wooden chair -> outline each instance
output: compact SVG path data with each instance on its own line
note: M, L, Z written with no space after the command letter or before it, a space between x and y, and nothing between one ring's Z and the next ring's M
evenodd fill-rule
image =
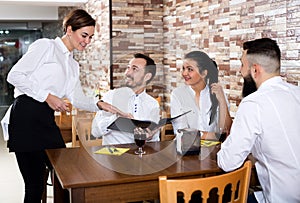
M92 123L95 113L87 112L81 112L74 116L73 119L73 124L72 128L73 132L73 138L72 138L74 145L77 145L76 139L78 136L79 140L79 145L92 146L101 146L102 144L102 139L93 137L91 134L91 129Z
M160 134L160 140L162 141L173 140L175 137L172 124L168 124L164 125L161 129ZM162 111L162 118L165 118L170 117L166 111Z
M87 146L101 146L102 144L102 139L93 137L93 135L91 135L91 131L92 119L88 118L83 118L78 120L77 135L78 135L80 144Z
M65 143L71 142L72 140L72 117L71 113L63 112L56 112L55 115L55 119L56 123L60 130ZM69 102L70 109L72 109L72 106Z
M234 171L220 175L202 178L186 179L169 179L165 176L159 176L159 181L160 203L176 203L178 195L183 193L183 197L186 203L187 203L193 194L201 192L201 196L204 203L209 199L215 198L219 199L212 202L215 202L221 203L224 197L229 194L224 193L225 189L231 186L231 192L229 195L230 201L228 202L243 203L247 202L248 191L250 179L251 171L251 161L246 161L243 167ZM217 196L211 197L213 189L217 188Z
M162 125L160 132L160 141L173 140L175 137L173 130L173 128L172 124L167 124L163 126ZM163 101L162 96L159 96L155 98L159 104L161 109L160 112L161 118L165 118L170 117L170 114L165 110L163 110Z

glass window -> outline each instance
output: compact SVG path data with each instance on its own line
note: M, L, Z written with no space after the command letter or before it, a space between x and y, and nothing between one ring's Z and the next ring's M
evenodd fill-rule
M13 101L13 93L14 87L8 83L7 83L6 79L8 73L12 67L22 56L28 50L28 46L37 39L42 37L41 30L15 30L1 29L0 27L0 106L3 107L9 106Z

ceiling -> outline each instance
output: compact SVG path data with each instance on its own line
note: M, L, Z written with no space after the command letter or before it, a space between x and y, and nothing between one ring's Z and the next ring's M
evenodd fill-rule
M82 4L87 2L89 0L0 0L0 4L1 6L6 4L7 5L16 5L21 6L25 5L30 6L74 6Z
M0 0L0 21L15 21L13 22L20 21L45 21L58 20L58 6L79 6L87 2L89 0Z
M58 7L63 6L63 7L70 6L78 6L82 5L89 0L0 0L0 30L9 29L40 29L42 22L54 21L58 21Z

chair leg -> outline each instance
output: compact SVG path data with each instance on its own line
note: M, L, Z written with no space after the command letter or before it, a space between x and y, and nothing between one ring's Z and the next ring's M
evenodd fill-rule
M49 175L49 170L47 166L44 178L44 191L42 197L42 203L47 203L47 182Z

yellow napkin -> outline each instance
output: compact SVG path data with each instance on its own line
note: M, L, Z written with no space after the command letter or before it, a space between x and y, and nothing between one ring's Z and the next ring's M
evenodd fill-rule
M220 142L220 141L205 140L201 140L201 146L210 147L208 146L213 146L221 143Z
M96 154L100 154L113 155L117 155L117 156L121 155L129 150L131 148L119 148L106 146L106 147L101 148L101 149L94 152Z

